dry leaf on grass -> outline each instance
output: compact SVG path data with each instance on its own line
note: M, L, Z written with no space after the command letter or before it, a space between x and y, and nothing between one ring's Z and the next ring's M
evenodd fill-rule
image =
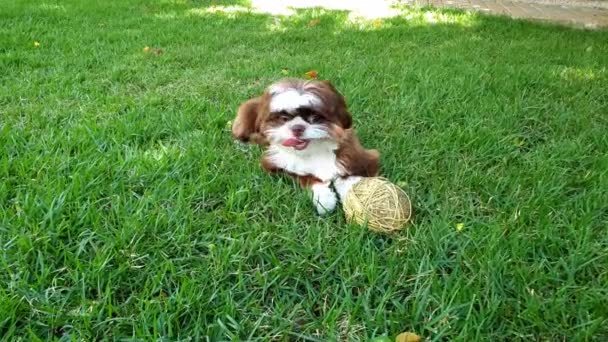
M318 77L318 72L316 70L312 70L307 72L303 75L308 79L317 79Z
M147 54L149 53L153 53L159 55L165 52L162 49L158 48L151 48L147 46L143 48L143 52Z
M319 25L321 22L321 20L319 19L315 19L311 21L306 25L309 27L311 27Z

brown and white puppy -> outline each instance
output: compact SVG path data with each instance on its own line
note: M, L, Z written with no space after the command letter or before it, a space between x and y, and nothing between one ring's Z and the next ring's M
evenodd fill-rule
M323 214L333 211L337 203L337 197L331 187L331 182L338 179L344 182L350 176L376 176L379 168L379 155L377 151L364 149L352 129L352 118L349 112L344 98L329 81L290 79L284 79L269 86L261 96L248 100L241 105L232 127L233 136L243 142L251 142L267 146L262 162L264 169L269 172L282 172L299 179L301 185L312 189L314 203L318 213ZM355 180L360 177L350 177Z

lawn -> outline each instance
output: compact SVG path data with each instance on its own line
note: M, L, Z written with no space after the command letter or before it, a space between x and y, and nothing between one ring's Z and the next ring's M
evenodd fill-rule
M139 340L362 340L412 331L432 341L530 340L577 341L608 340L608 31L591 31L448 11L404 8L401 17L367 21L342 12L309 8L284 17L248 11L245 4L179 0L77 1L0 1L0 337L7 341L132 339ZM382 174L404 188L412 197L416 215L408 230L386 237L346 223L341 212L317 218L308 194L289 179L269 177L259 167L260 148L234 144L228 128L238 105L284 75L297 77L316 69L321 79L329 79L346 95L361 141L381 152Z

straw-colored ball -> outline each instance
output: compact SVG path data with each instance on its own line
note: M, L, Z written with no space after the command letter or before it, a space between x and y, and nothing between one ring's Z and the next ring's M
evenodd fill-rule
M394 232L402 229L409 220L412 212L411 203L407 194L400 188L394 184L383 178L377 177L365 178L358 182L349 190L343 203L343 207L347 222L351 223L354 222L361 225L367 224L369 229L377 232L386 233Z

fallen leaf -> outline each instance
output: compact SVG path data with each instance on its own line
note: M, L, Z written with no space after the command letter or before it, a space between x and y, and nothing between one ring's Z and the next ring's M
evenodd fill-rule
M306 25L309 27L311 27L319 25L321 22L321 20L319 19L315 19L311 21Z
M153 53L159 55L165 52L162 49L158 48L151 48L147 46L143 48L143 52L147 54L148 53Z
M287 69L282 69L281 72L281 74L286 75L290 74L289 73L289 70Z
M462 223L458 223L456 226L456 230L458 231L462 231L464 227L464 224Z
M592 52L593 50L593 46L590 46L586 48L586 52Z
M397 336L395 341L398 342L417 342L421 341L421 337L414 333L410 332L406 332L402 333Z
M316 70L312 70L305 73L304 76L309 79L317 79L318 77L318 72Z
M34 41L33 43L34 47L39 47L40 45L41 44L37 41Z

